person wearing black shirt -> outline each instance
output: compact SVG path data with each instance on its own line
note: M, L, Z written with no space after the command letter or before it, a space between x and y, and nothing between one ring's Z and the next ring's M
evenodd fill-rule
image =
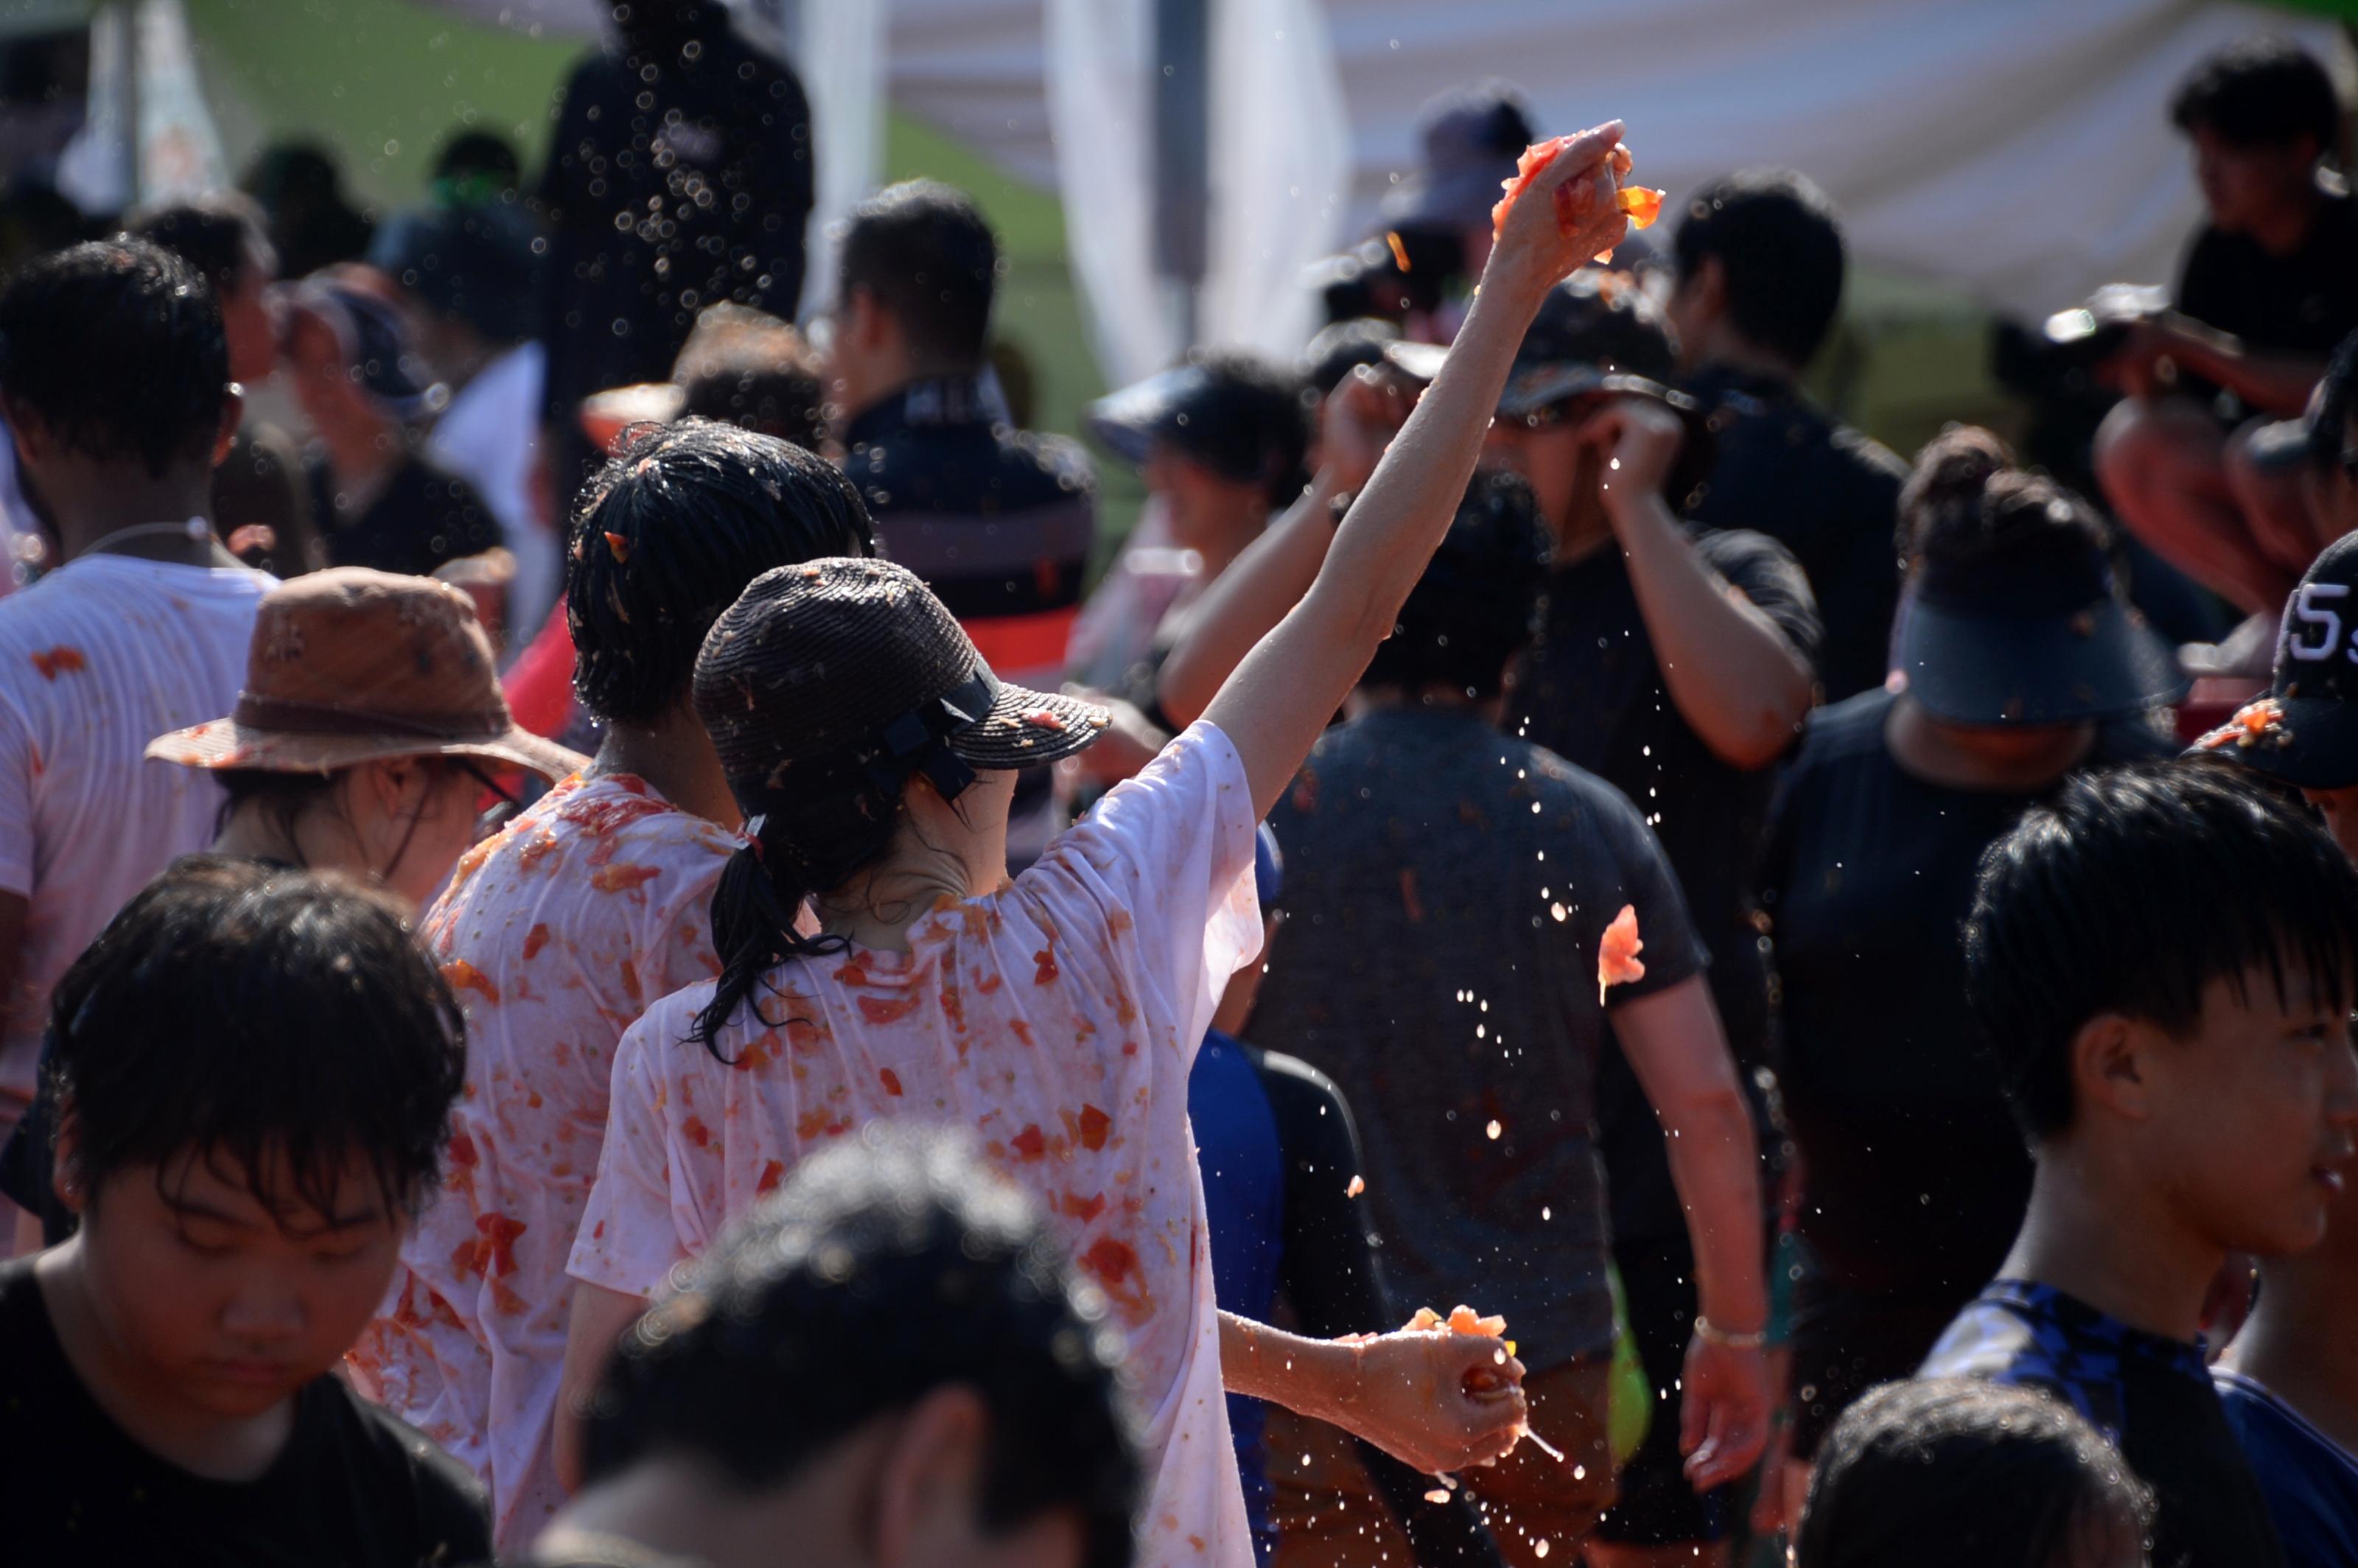
M365 274L309 279L290 293L285 350L295 394L319 438L306 462L316 522L327 564L427 576L446 563L492 549L503 542L495 517L465 481L433 465L419 452L419 421L438 407L446 389L427 380L397 310L364 287Z
M2159 554L2255 618L2234 643L2265 662L2266 634L2303 568L2331 535L2307 503L2299 480L2299 420L2332 349L2358 325L2358 204L2320 161L2338 145L2341 108L2321 64L2283 40L2255 39L2206 60L2178 92L2172 119L2190 139L2210 221L2190 247L2172 311L2136 329L2105 371L2128 395L2107 416L2096 438L2096 465L2107 497L2126 525Z
M2285 1562L2265 1501L2206 1373L2201 1332L2207 1298L2232 1253L2271 1257L2317 1247L2358 1149L2358 1054L2352 1051L2350 1004L2358 994L2358 871L2304 808L2236 767L2200 756L2076 774L1987 851L1963 937L1966 1003L2034 1159L2033 1186L2022 1226L1994 1281L1942 1334L1918 1374L2032 1386L2065 1401L2108 1434L2158 1500L2152 1561L2160 1568L2271 1568Z
M584 1485L535 1543L537 1568L766 1567L783 1562L935 1568L992 1561L1058 1568L1106 1568L1132 1561L1132 1515L1146 1496L1133 1418L1124 1407L1119 1338L1033 1202L983 1162L968 1142L944 1131L878 1126L813 1156L736 1226L617 1345L586 1408Z
M1716 441L1709 477L1691 498L1686 515L1702 527L1754 529L1790 549L1808 578L1824 626L1817 669L1826 702L1881 687L1887 671L1890 627L1898 592L1897 506L1906 466L1887 449L1831 417L1796 384L1835 321L1844 276L1844 242L1833 206L1817 187L1797 173L1761 168L1710 182L1690 199L1673 240L1678 281L1665 308L1679 341L1683 388L1702 404Z
M1709 433L1693 400L1664 389L1675 365L1671 340L1660 311L1625 276L1586 270L1552 289L1516 358L1491 434L1493 455L1530 481L1556 539L1540 632L1509 698L1507 729L1619 789L1654 830L1679 881L1695 933L1712 957L1708 983L1741 1076L1765 1062L1766 981L1745 888L1773 784L1772 767L1793 744L1812 701L1821 623L1808 580L1790 551L1761 533L1692 526L1672 509L1708 471ZM1679 1445L1682 1363L1696 1317L1696 1263L1659 1123L1625 1053L1616 1045L1601 1057L1595 1096L1598 1144L1607 1176L1614 1251L1648 1379L1660 1396L1645 1444L1622 1474L1620 1499L1585 1549L1604 1568L1654 1562L1710 1563L1733 1523L1725 1488L1700 1498L1688 1484ZM1394 344L1394 363L1430 375L1437 362L1433 350Z
M411 938L398 907L348 882L223 858L184 860L131 902L77 962L52 998L52 1057L44 1093L59 1107L54 1183L81 1222L72 1239L0 1267L0 1498L12 1562L185 1564L213 1568L421 1568L485 1560L492 1546L482 1488L422 1435L359 1399L333 1370L384 1294L414 1207L438 1183L449 1111L463 1081L463 1025L449 988Z
M843 416L844 467L860 491L885 551L940 597L1001 677L1038 689L1058 689L1095 531L1096 476L1077 442L1015 429L986 357L1000 258L997 238L968 198L935 181L910 181L886 189L852 211L841 248L828 370ZM1030 865L1064 825L1047 768L1020 773L1007 845L1011 871Z
M2149 717L2185 686L2165 645L2118 604L2105 567L2109 530L2076 496L2013 467L2009 451L1988 432L1968 427L1943 434L1924 450L1903 494L1910 568L1893 685L1817 712L1779 786L1759 876L1761 911L1773 938L1780 1008L1777 1076L1804 1171L1800 1226L1815 1264L1799 1284L1792 1346L1795 1418L1785 1504L1796 1502L1822 1434L1867 1387L1907 1375L2006 1254L2028 1196L2031 1166L2006 1109L1994 1065L1967 1030L1959 936L1984 849L2076 770L2170 753Z
M534 335L546 346L546 415L557 439L557 495L563 516L594 457L574 417L580 400L600 390L664 380L702 308L727 300L794 319L806 281L806 229L816 194L812 122L805 90L790 63L747 39L719 0L641 0L613 7L613 37L573 70L563 90L539 194L550 228L543 325Z

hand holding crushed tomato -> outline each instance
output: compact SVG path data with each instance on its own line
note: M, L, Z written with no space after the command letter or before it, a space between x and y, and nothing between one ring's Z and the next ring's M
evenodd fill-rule
M1521 1387L1526 1369L1501 1337L1503 1319L1479 1317L1462 1306L1446 1320L1424 1309L1399 1332L1354 1339L1361 1361L1351 1430L1421 1471L1435 1475L1495 1461L1511 1451L1523 1435L1529 1408Z
M1494 216L1498 237L1484 276L1486 285L1506 281L1536 293L1621 243L1631 223L1619 203L1618 175L1630 168L1630 155L1620 143L1623 125L1618 120L1533 148Z

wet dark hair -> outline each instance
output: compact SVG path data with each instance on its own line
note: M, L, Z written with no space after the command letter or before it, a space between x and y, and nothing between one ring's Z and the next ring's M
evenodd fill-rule
M2071 1041L2089 1019L2110 1012L2147 1021L2181 1037L2199 1026L2206 983L2223 978L2240 998L2248 971L2269 975L2282 998L2294 979L2306 976L2335 1008L2358 997L2358 871L2317 822L2244 770L2212 758L2192 758L2076 775L1985 852L1963 938L1968 1004L1998 1066L2001 1087L2031 1143L2064 1130L2074 1118Z
M1506 470L1485 468L1476 470L1444 538L1396 617L1394 633L1379 645L1359 684L1419 688L1434 684L1451 685L1476 701L1498 695L1508 663L1530 643L1550 555L1549 535L1530 485Z
M1846 1411L1820 1446L1795 1543L1796 1568L2069 1568L2076 1547L2092 1541L2149 1541L2155 1519L2154 1497L2102 1434L2069 1407L2041 1392L1973 1380L1932 1379L1889 1384L1871 1390Z
M2338 146L2341 108L2331 77L2316 58L2285 38L2264 36L2241 40L2202 60L2180 85L2169 105L2171 122L2182 134L2207 127L2224 142L2238 146L2284 146L2305 135L2312 138L2317 154L2331 157Z
M100 462L138 463L158 480L178 464L210 467L227 402L230 373L223 324L213 289L193 265L147 241L126 238L84 243L30 261L0 290L0 395L38 418L65 447Z
M590 479L571 531L565 580L568 622L576 648L575 692L590 712L610 722L651 722L687 696L698 653L712 623L764 570L818 557L875 555L872 524L856 487L835 465L797 446L711 420L692 418L633 433L622 452Z
M463 131L453 134L438 151L431 173L431 181L496 194L498 190L518 188L522 182L522 160L514 146L504 137L482 131Z
M356 1155L368 1162L388 1206L414 1211L437 1184L451 1109L464 1082L464 1024L454 997L392 901L341 877L272 868L248 860L198 855L178 862L126 904L69 970L51 996L46 1094L72 1125L77 1172L94 1200L114 1173L142 1163L165 1171L184 1158L234 1161L258 1202L283 1219L303 1206L331 1214L340 1175ZM292 1190L275 1189L273 1156L284 1156Z
M705 309L674 368L674 380L683 388L686 414L734 425L817 451L826 433L826 376L819 355L792 325L761 311L725 302Z
M232 292L254 276L267 281L276 276L277 258L268 238L265 217L259 204L241 191L219 190L135 212L124 223L127 232L180 256L203 275L218 295Z
M986 359L988 329L1001 260L995 234L968 195L946 185L922 179L896 184L852 208L841 246L838 297L847 299L854 287L871 291L903 328L919 362L940 370L979 368Z
M2347 427L2352 419L2358 416L2358 332L2353 332L2338 345L2320 383L2320 392L2308 431L2309 456L2315 466L2329 471L2342 465L2345 452L2352 451Z
M1946 429L1922 449L1900 491L1897 546L1907 574L1912 575L1927 559L1959 565L2016 555L2060 532L2075 533L2098 550L2110 552L2115 541L2109 525L2082 498L2047 477L2017 468L2014 451L1995 434L1980 427L1956 426Z
M643 1459L689 1457L746 1493L781 1487L863 1426L947 1387L973 1390L989 1413L985 1471L977 1488L981 1527L996 1534L1057 1509L1080 1516L1087 1568L1126 1568L1133 1552L1131 1519L1142 1490L1136 1437L1118 1396L1119 1342L1094 1292L1080 1284L1033 1204L947 1136L878 1127L814 1156L697 1265L682 1291L651 1310L622 1340L589 1404L585 1472L593 1485Z
M1673 239L1678 279L1687 281L1706 256L1719 259L1725 274L1730 320L1744 338L1800 365L1812 359L1836 319L1844 278L1845 253L1839 218L1830 199L1812 181L1790 170L1768 168L1741 171L1708 184L1691 197Z
M1312 436L1312 413L1316 395L1303 373L1247 350L1202 349L1190 351L1186 361L1209 375L1216 388L1199 415L1206 426L1201 461L1223 472L1235 461L1249 460L1271 508L1284 506L1299 496L1310 480L1303 467ZM1195 456L1200 444L1177 434L1164 435L1180 450Z

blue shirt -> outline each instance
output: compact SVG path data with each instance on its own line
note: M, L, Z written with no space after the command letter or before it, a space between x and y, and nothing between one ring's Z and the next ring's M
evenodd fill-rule
M1918 1375L1923 1378L1961 1377L2038 1390L2070 1405L2116 1446L2130 1467L2153 1489L2158 1505L2153 1568L2267 1568L2284 1563L2266 1503L2211 1383L2202 1346L2143 1332L2044 1283L1999 1278L1965 1307L1935 1346Z
M1217 1305L1259 1323L1268 1319L1276 1294L1283 1240L1284 1166L1277 1120L1251 1058L1234 1041L1216 1031L1207 1033L1190 1075L1188 1102L1204 1194ZM1276 1544L1265 1442L1266 1411L1260 1400L1230 1394L1226 1400L1257 1559L1265 1566Z
M2290 1568L2358 1568L2358 1460L2261 1384L2234 1371L2215 1369L2211 1373L2228 1422L2249 1461L2274 1519Z

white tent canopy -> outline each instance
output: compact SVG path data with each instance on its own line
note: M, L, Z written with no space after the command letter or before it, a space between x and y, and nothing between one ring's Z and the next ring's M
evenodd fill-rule
M1681 195L1737 165L1788 164L1817 178L1844 211L1855 256L1868 267L1946 284L1993 308L2041 315L2112 279L2165 280L2200 213L2184 152L2165 118L2169 88L2197 59L2234 38L2265 29L2294 34L2328 59L2340 56L2333 29L2268 8L2193 0L1497 0L1436 6L1428 0L1295 0L1277 9L1325 21L1301 81L1333 71L1348 130L1338 189L1290 195L1313 225L1335 197L1344 235L1365 226L1387 184L1414 163L1417 110L1437 91L1485 77L1505 77L1527 93L1543 133L1573 129L1611 114L1626 117L1643 178ZM894 106L948 132L1022 179L1061 191L1078 251L1098 207L1116 208L1104 149L1141 147L1152 134L1152 83L1098 84L1094 92L1052 91L1050 22L1057 0L869 0L888 8L882 74ZM431 0L481 17L587 33L602 8L595 0ZM1157 313L1136 265L1079 267L1099 322ZM1264 80L1240 113L1261 114L1265 139L1296 123L1314 141L1317 118ZM1215 169L1213 231L1223 201L1277 211L1267 191L1221 190ZM1271 181L1296 179L1306 161L1263 142ZM1142 350L1115 351L1120 333L1098 332L1109 373L1124 373ZM1095 156L1057 157L1055 130L1090 139ZM1092 11L1128 11L1150 0L1085 0ZM1256 0L1209 0L1217 11L1261 12ZM1098 118L1067 127L1054 120L1081 104ZM1206 297L1224 287L1217 254ZM1243 330L1242 313L1204 323Z

